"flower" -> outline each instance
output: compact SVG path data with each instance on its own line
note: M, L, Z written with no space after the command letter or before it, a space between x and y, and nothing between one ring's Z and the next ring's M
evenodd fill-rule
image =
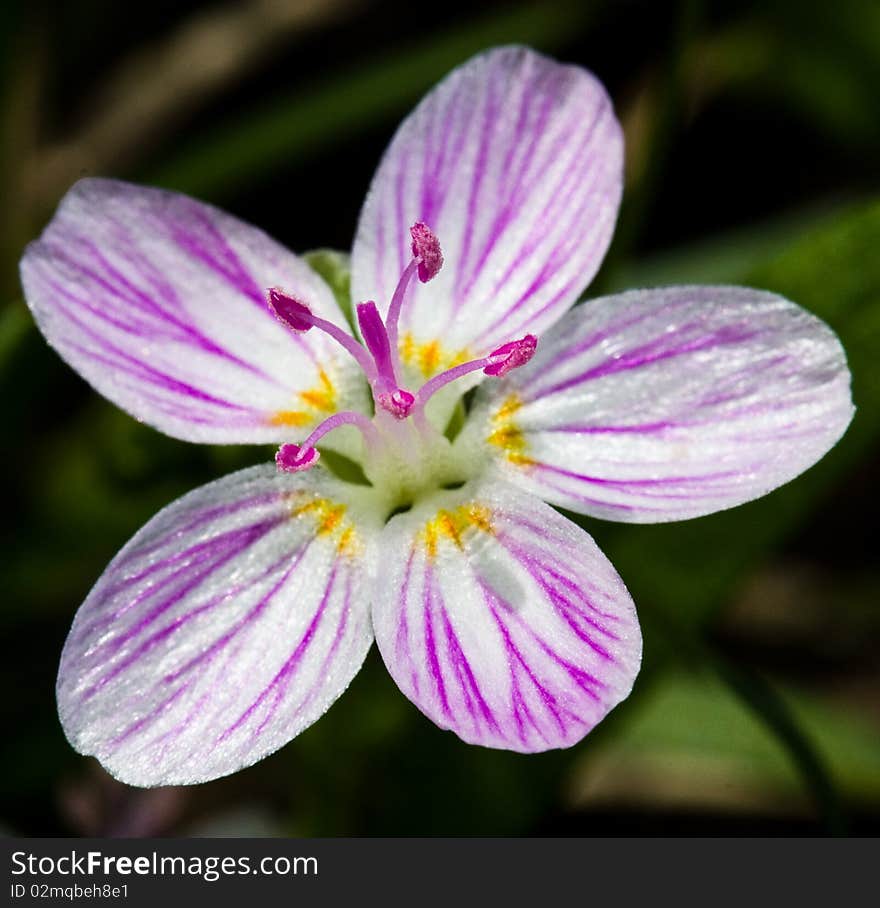
M584 69L559 64L522 47L488 51L448 75L402 124L380 164L361 213L350 264L360 343L327 285L308 265L252 226L182 195L108 180L86 179L72 187L40 239L29 246L20 267L27 300L50 345L98 390L142 421L189 442L280 443L275 463L247 469L193 491L159 513L118 553L77 613L61 659L57 689L60 719L71 743L125 782L140 785L195 783L228 774L278 749L323 714L356 675L374 639L399 688L432 720L472 744L534 752L576 743L630 692L640 664L641 638L633 602L620 578L589 536L550 505L613 521L654 522L697 517L761 496L807 469L839 439L853 415L845 356L832 330L798 306L772 293L743 288L695 286L631 291L569 309L596 273L611 238L622 187L622 134L603 86ZM369 483L344 481L321 461L318 442L359 461ZM445 434L463 393L479 384L462 430Z

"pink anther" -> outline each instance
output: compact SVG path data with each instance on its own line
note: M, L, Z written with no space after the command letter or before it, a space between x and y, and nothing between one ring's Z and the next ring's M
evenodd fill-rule
M428 226L421 222L416 222L410 229L412 241L412 254L418 264L418 276L421 283L426 283L436 276L443 264L443 256L438 238Z
M316 448L286 443L280 446L275 456L275 461L279 471L293 473L308 470L319 460L320 454Z
M312 327L314 323L311 311L308 306L298 301L278 288L271 288L268 292L267 300L270 309L279 321L296 332L306 332Z
M482 371L487 375L500 377L505 375L514 369L527 363L534 355L537 345L537 340L536 336L529 334L518 340L509 342L492 351L486 359L488 363Z

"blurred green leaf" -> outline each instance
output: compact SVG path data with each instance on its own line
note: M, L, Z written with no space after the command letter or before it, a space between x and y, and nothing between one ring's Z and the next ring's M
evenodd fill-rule
M686 283L737 283L752 271L790 249L794 238L803 237L851 214L853 203L824 202L775 218L741 228L653 255L630 260L607 275L600 292L614 293L634 288Z
M802 783L786 748L758 717L716 677L710 674L675 673L664 676L645 692L624 723L597 748L585 755L579 772L590 782L602 777L604 786L624 791L628 783L637 789L637 778L650 777L656 794L683 786L690 805L718 806L719 801L731 809L750 810L758 803L777 804L780 799L791 804L803 803ZM780 697L828 768L837 787L852 802L862 805L880 802L880 740L874 727L857 714L850 714L801 691L785 687Z
M818 129L839 144L865 143L873 146L880 135L880 121L877 116L876 86L880 81L880 5L872 0L841 0L833 5L771 0L692 49L693 77L695 86L719 84L749 98L751 102L799 113L811 129Z
M17 302L6 306L0 312L0 375L2 375L8 363L12 358L22 342L34 328L34 323L26 307Z
M273 101L183 148L177 156L146 176L146 182L163 185L203 197L220 198L252 181L265 178L267 168L284 165L331 142L340 141L385 117L402 111L448 71L485 47L507 43L525 43L542 50L554 47L582 28L598 5L590 0L549 0L543 3L525 3L510 9L500 9L447 32L431 34L418 43L407 42L404 50L348 68L317 88L298 88L293 94Z
M822 756L815 748L808 733L773 687L758 674L727 660L718 657L715 661L715 669L720 679L763 721L766 728L785 749L791 761L814 800L827 831L834 835L844 835L848 828L837 787Z

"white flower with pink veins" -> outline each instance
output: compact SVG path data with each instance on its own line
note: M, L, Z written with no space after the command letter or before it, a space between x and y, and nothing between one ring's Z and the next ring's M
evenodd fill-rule
M634 605L622 581L588 534L550 506L611 520L658 523L706 515L759 497L808 469L841 437L853 415L845 353L827 325L779 295L740 287L696 286L631 291L570 308L595 274L610 242L622 193L622 134L607 94L592 74L515 46L477 55L434 88L400 127L382 160L362 209L350 263L358 333L354 335L330 288L309 265L263 233L216 209L174 193L96 178L77 182L20 265L26 298L49 344L94 387L135 417L173 436L198 443L280 443L276 462L243 470L194 491L168 506L135 535L108 567L78 612L62 655L57 690L60 717L70 742L125 782L144 786L201 782L233 772L278 749L321 716L355 677L374 639L394 680L427 717L469 743L528 752L573 745L630 692L640 665L641 638ZM320 458L318 443L359 461L367 482L346 482ZM478 388L459 433L447 431L463 393Z

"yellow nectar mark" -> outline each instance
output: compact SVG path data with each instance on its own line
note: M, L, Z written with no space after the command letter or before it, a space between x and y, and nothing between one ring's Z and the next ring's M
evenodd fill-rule
M527 441L522 429L514 422L514 417L523 405L521 400L516 394L512 394L503 402L501 406L491 417L491 430L486 439L489 443L501 449L508 461L516 465L525 466L533 464L534 460L527 455Z
M269 419L270 425L281 426L300 427L310 425L317 421L321 416L333 413L338 409L338 402L336 390L324 368L319 368L318 375L318 383L312 388L295 394L305 409L293 409L277 411Z
M315 521L317 537L328 537L335 542L339 555L354 555L359 549L359 542L353 525L346 515L346 506L326 498L311 497L306 493L299 492L291 494L291 517L296 518L308 516Z
M463 551L465 535L472 530L492 534L491 512L488 508L475 502L470 502L451 510L441 509L437 515L426 523L422 533L422 540L429 558L435 559L440 539L447 539Z
M402 361L408 366L419 370L426 380L439 372L461 364L473 358L468 350L464 348L456 352L445 349L439 340L434 340L427 342L418 342L411 333L407 332L402 335L399 346L399 350Z

